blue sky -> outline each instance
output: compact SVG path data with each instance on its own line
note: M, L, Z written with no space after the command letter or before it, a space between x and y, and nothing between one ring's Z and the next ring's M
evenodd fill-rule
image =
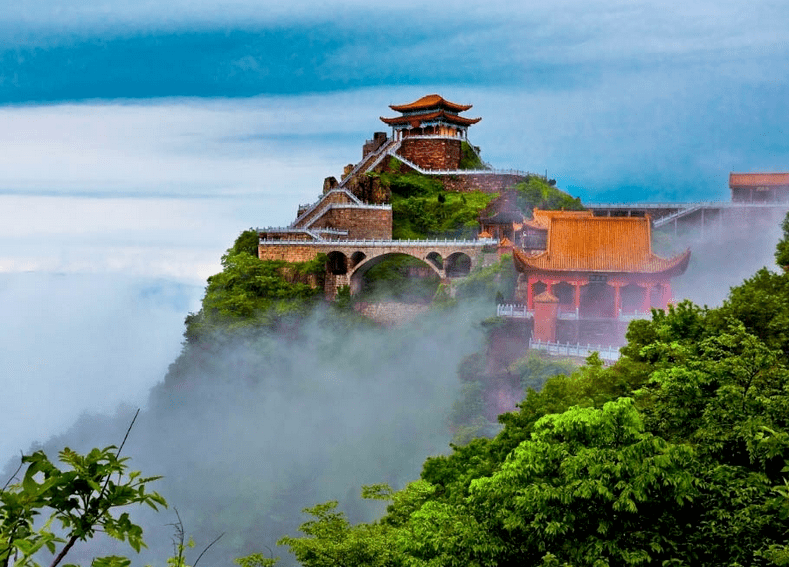
M120 401L144 401L146 388L160 379L179 347L181 323L187 310L195 309L206 277L219 270L219 257L240 231L251 226L286 225L299 204L316 199L325 177L360 159L362 142L384 126L377 117L391 114L388 104L409 102L432 92L475 107L467 114L482 117L469 136L493 166L547 173L565 190L587 201L727 199L729 171L786 171L788 166L789 12L784 1L659 1L455 2L450 6L409 1L376 5L361 0L272 2L266 1L0 0L0 306L7 315L6 339L15 345L0 354L8 378L36 393L46 418L0 411L17 426L0 454L67 424L81 410L110 407ZM59 368L75 369L86 359L96 362L86 370L84 388L102 393L91 402L63 378ZM151 352L150 358L120 354L107 331L115 321L131 353ZM66 337L68 346L55 351L57 362L47 361L40 344ZM167 341L150 328L169 329Z
M472 104L484 121L470 133L494 165L549 172L567 189L588 200L666 199L681 200L726 198L729 170L784 170L788 152L786 142L789 47L785 38L789 15L783 2L683 2L563 1L546 6L497 2L484 5L458 1L451 9L409 1L375 7L363 2L291 2L284 6L241 0L227 3L201 2L46 1L5 3L0 31L0 103L8 107L76 102L82 105L160 105L178 99L199 109L207 101L230 108L256 99L262 107L288 107L307 97L314 105L309 111L313 124L294 119L292 130L268 131L264 123L248 131L249 140L297 134L306 143L342 143L349 150L381 125L377 120L391 102L405 102L434 90ZM331 105L340 95L366 103L340 108ZM336 127L335 113L341 113L354 127ZM235 140L228 140L223 152L245 151ZM356 161L355 147L343 161ZM290 136L283 143L299 143Z

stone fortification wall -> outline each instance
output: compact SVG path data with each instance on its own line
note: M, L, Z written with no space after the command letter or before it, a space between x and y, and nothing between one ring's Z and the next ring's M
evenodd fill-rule
M446 190L452 192L464 192L481 191L487 193L498 193L518 183L526 181L526 177L521 175L513 174L470 174L468 175L446 175L440 176L444 184Z
M283 245L259 245L258 250L258 255L261 260L283 260L289 262L303 262L311 260L315 258L319 251L315 246L305 243L305 245L294 244L285 246Z
M379 208L371 209L339 205L330 209L313 224L311 228L341 228L348 231L348 236L343 239L356 240L389 240L392 236L392 210L388 208Z
M367 140L363 146L362 155L362 160L370 154L376 151L383 145L388 141L388 136L386 132L375 132L372 140Z
M368 176L363 172L346 181L345 187L361 200L366 203L375 204L390 203L391 193L388 187L383 187L378 178ZM374 170L380 172L386 169L380 165ZM385 158L384 162L388 161Z
M334 204L347 204L353 202L347 195L340 191L327 194L318 207L309 213L302 219L299 220L294 227L301 228L307 225L320 214L327 205Z
M406 138L402 140L401 145L397 153L412 162L424 169L453 170L458 168L461 160L461 140L448 138L422 138L412 139Z
M362 315L372 320L385 325L394 325L404 323L414 319L428 310L430 306L427 304L414 304L395 302L390 302L368 303L361 302L354 304L354 309Z

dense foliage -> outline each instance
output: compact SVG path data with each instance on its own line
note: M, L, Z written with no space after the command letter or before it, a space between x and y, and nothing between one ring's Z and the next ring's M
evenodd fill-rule
M309 309L320 296L322 291L319 284L325 270L325 257L320 255L311 261L300 263L289 263L282 261L260 261L257 256L257 233L251 229L241 233L233 245L221 259L223 271L208 278L208 282L200 311L187 316L185 336L188 342L196 342L215 331L269 327L285 316L302 313Z
M435 237L472 237L477 231L479 212L487 206L493 196L482 192L459 193L447 192L440 178L421 174L416 172L400 173L401 163L396 158L390 158L387 167L387 172L371 174L379 179L380 183L390 190L393 216L393 239L421 239Z
M436 237L473 237L478 231L480 213L497 195L479 191L460 193L446 191L440 178L415 172L401 173L402 164L395 158L390 158L386 172L372 174L390 191L393 214L393 238L398 239L420 239ZM512 187L517 193L517 206L528 216L532 208L578 210L584 209L579 198L574 198L555 187L555 181L536 176L528 176L526 181L517 184ZM469 147L464 164L470 169L484 168L484 165Z
M113 445L102 449L94 449L83 456L66 447L59 454L59 461L64 465L61 469L40 450L22 457L20 468L26 468L19 482L9 481L0 492L0 566L38 567L38 561L48 553L52 555L50 567L60 564L76 543L90 540L99 532L129 544L137 552L144 545L142 528L131 521L128 513L117 510L132 505L146 505L156 509L167 506L164 498L157 493L148 491L148 485L160 477L142 477L138 471L127 472L126 458L119 458L120 450ZM92 567L129 567L130 559L120 556L94 557Z
M461 145L461 159L459 165L459 169L464 170L475 170L490 169L482 160L479 155L479 148L473 148L467 141L463 141Z
M517 206L528 215L533 208L545 210L584 210L580 198L574 198L570 195L560 190L556 189L554 180L547 180L541 177L530 175L526 181L513 185L517 193Z
M735 289L722 307L710 310L685 302L631 325L620 363L606 369L595 356L569 376L551 377L540 391L530 390L518 411L499 417L504 429L493 439L476 439L463 446L454 446L452 454L427 459L420 479L396 493L379 487L371 495L391 500L386 516L371 524L350 525L331 502L306 510L314 518L304 526L304 537L282 539L304 565L498 566L503 565L789 565L789 371L785 360L789 349L789 276L763 270Z

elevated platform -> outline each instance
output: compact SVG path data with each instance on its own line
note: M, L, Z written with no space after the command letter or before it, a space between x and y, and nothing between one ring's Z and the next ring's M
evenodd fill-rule
M618 347L597 345L599 346L564 343L566 344L559 343L534 341L529 338L529 349L541 351L553 356L585 359L594 352L597 352L601 360L609 364L615 363L620 357L620 353Z
M747 224L747 219L766 213L772 217L786 214L789 210L789 202L757 202L701 201L703 202L645 203L586 203L586 208L592 211L595 216L625 217L635 216L640 217L649 215L654 229L670 228L676 232L679 226L691 224L699 226L702 234L710 230L722 231L728 223L741 221Z

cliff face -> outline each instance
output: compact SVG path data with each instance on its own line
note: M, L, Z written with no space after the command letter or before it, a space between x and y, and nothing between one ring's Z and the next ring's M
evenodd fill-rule
M379 178L362 173L354 176L346 182L345 187L361 200L368 203L375 204L385 204L391 202L391 192L388 186L383 185ZM387 171L386 165L378 165L375 170L377 172Z

